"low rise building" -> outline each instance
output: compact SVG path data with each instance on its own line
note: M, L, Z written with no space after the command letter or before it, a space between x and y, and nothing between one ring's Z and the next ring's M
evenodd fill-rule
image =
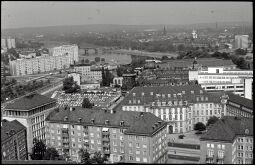
M88 81L97 81L101 82L102 80L102 73L101 69L96 69L94 68L92 69L90 64L77 64L73 66L74 71L81 74L81 82Z
M47 97L36 93L32 93L32 94L27 95L12 101L12 102L7 105L3 111L2 116L2 118L11 121L16 120L18 121L26 127L27 131L27 144L28 152L31 153L33 144L33 139L36 138L40 140L45 140L45 119L50 112L55 108L56 108L56 100Z
M10 121L8 121L4 119L4 120L1 121L1 146L2 156L2 160L26 160L28 159L27 144L26 131L26 127L16 120Z
M114 87L116 85L118 85L122 87L123 83L123 77L114 77L113 79L113 83Z
M85 109L80 107L73 107L67 108L68 107L52 112L47 118L47 146L51 146L56 148L60 154L65 154L71 157L72 160L80 161L80 157L78 153L80 149L86 149L91 153L99 151L107 156L112 163L120 162L131 163L166 163L167 159L167 148L166 127L166 123L159 118L150 113L144 112L134 112L98 110Z
M201 136L200 141L200 151L201 149L200 162L202 164L253 164L253 118L243 118L231 116L226 116L219 120L214 124L213 124L205 134Z

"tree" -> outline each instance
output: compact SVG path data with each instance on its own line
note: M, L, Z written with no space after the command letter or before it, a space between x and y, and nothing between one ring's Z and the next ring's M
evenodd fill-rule
M90 61L91 60L87 59L86 58L85 63L90 63Z
M162 56L161 60L164 61L162 60L167 60L170 59L166 56Z
M92 108L93 106L92 102L91 104L88 98L84 98L82 103L82 107L85 108Z
M81 164L92 164L92 162L90 158L90 154L86 151L88 150L80 149L79 152L81 159Z
M247 51L243 49L240 48L235 50L236 55L246 55Z
M79 85L75 82L74 83L73 77L68 77L64 79L63 82L63 89L65 92L66 93L74 93L79 91L80 89Z
M32 149L32 154L30 155L32 160L43 160L46 150L46 146L42 140L39 140L35 138L34 140L33 138L33 145L34 145Z
M100 152L95 152L91 160L92 160L92 162L97 164L101 164L105 163L106 160L107 162L107 158L104 154L103 156Z
M211 116L207 122L206 126L208 127L210 125L215 123L219 120L216 116L212 116L212 118Z
M46 160L58 160L59 159L59 155L58 151L54 148L52 147L48 147L50 148L47 148L43 159Z
M206 126L201 122L199 122L194 125L194 130L197 130L202 131L206 129Z
M100 62L100 57L95 57L95 62Z
M183 51L185 48L183 44L181 44L177 46L177 50L179 51Z

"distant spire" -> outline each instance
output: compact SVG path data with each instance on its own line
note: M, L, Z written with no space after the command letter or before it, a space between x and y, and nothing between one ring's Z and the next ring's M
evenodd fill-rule
M165 25L164 27L163 33L165 36L167 32L166 31Z

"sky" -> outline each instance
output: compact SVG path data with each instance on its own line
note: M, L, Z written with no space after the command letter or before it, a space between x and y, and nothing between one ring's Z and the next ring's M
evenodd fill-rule
M1 10L1 29L11 28L30 27L65 25L103 24L139 25L154 24L167 24L178 25L183 24L204 23L227 22L245 21L252 22L253 19L252 2L222 2L218 1L212 2L191 2L187 1L177 2L165 2L147 1L136 2L138 1L131 2L127 1L123 2L119 1L116 2L112 1L102 2L104 1L92 1L88 2L74 1L70 2L66 1L58 2L60 1L49 1L45 2L41 1L25 1L21 2L17 1L2 1Z

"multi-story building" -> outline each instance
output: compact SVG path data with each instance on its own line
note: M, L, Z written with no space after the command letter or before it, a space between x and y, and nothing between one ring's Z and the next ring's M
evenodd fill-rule
M235 47L236 49L239 48L247 49L249 45L248 44L248 40L249 36L247 35L236 35L235 38Z
M69 59L69 63L72 64L74 64L78 62L79 61L78 54L78 46L76 45L62 45L62 46L50 48L49 50L49 54L53 56L59 56L68 55Z
M1 122L1 146L2 156L2 160L27 160L28 156L27 149L26 128L26 127L16 120L11 121L3 120Z
M244 97L245 95L247 96L251 96L252 90L252 83L247 83L245 86L245 79L249 79L253 78L253 71L251 70L246 70L230 69L224 66L220 66L216 67L209 67L206 69L194 70L190 70L189 73L189 79L190 81L194 80L198 80L198 84L200 84L202 88L209 92L222 91L229 91Z
M7 39L1 38L1 48L6 48L7 47L6 40Z
M78 83L76 84L80 86L81 82L81 75L82 74L73 72L71 73L70 74L69 72L68 77L73 77L73 80L76 82Z
M8 38L7 41L7 47L8 49L15 48L16 48L15 39L13 38Z
M5 78L5 67L3 62L1 60L1 80L2 82Z
M208 119L212 116L222 117L225 113L225 104L222 105L220 95L216 96L216 95L209 94L198 85L184 85L182 86L173 86L151 87L137 87L133 88L120 104L121 104L123 111L131 111L146 112L150 112L159 117L163 120L168 122L168 133L182 133L193 130L193 126L198 122L207 123Z
M244 118L229 116L225 116L220 120L219 120L209 128L209 129L200 139L200 149L201 153L200 158L200 163L205 164L205 163L218 164L253 164L253 118Z
M56 148L60 154L65 154L70 156L72 160L81 160L78 153L80 149L86 149L91 153L99 151L107 156L110 162L141 163L166 163L167 159L167 148L166 127L166 123L159 118L150 113L144 112L134 112L116 111L98 110L86 109L79 107L65 107L67 108L60 109L53 112L46 118L47 128L47 146L51 146Z
M94 80L98 81L102 81L102 73L101 69L91 69L91 65L87 64L77 64L73 66L75 72L80 73L81 75L81 82L88 81L94 81Z
M227 99L226 110L226 115L229 116L246 117L254 118L253 117L253 101L249 99L244 98L237 95L231 93L227 93L228 101Z
M63 69L71 67L68 59L69 57L66 55L62 55L64 56L40 56L35 58L27 59L19 59L12 61L10 61L10 71L12 75L20 76L23 75L36 74L54 70L59 69Z
M27 138L28 152L31 153L33 138L36 138L40 140L45 140L45 119L50 112L55 108L56 108L56 100L47 97L36 93L32 93L34 94L27 95L17 99L8 104L3 111L2 118L11 121L16 120L23 124L27 129Z

